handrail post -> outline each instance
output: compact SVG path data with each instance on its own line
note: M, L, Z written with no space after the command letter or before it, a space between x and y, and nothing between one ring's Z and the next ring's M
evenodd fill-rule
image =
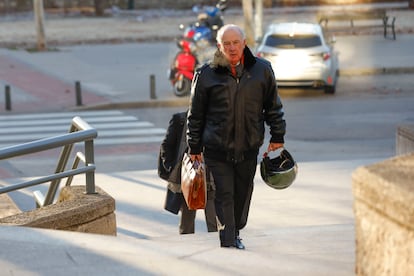
M80 161L83 161L84 164L86 164L84 154L78 151L75 157L74 161L72 165L72 169L76 169L78 166ZM70 186L72 182L73 178L73 176L69 177L68 176L65 186Z
M73 146L73 144L69 144L64 146L61 152L58 163L56 168L55 173L59 173L64 171L71 153ZM57 179L53 181L52 181L49 188L44 201L43 206L49 205L53 203L56 193L61 181L61 179ZM76 129L72 124L68 132L70 133L74 132Z
M94 144L93 140L88 140L86 141L85 142L85 160L86 166L89 166L89 164L94 164ZM96 193L95 188L95 178L94 171L90 172L86 172L85 176L86 178L86 194L94 194Z

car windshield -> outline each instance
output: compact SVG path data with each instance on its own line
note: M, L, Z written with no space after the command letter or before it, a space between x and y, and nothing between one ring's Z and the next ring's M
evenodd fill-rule
M271 35L266 38L265 45L268 46L278 48L306 48L320 46L321 44L321 40L319 36L315 35L296 35L292 36L286 35Z

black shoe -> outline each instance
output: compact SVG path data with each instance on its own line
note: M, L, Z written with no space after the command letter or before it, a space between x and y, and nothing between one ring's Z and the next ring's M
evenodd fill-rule
M238 249L244 250L245 248L244 244L240 241L242 240L238 235L235 240L234 248L235 247Z
M242 240L241 238L237 236L234 242L235 243L230 244L220 243L221 247L228 248L234 248L244 250L245 248L244 244L240 241Z

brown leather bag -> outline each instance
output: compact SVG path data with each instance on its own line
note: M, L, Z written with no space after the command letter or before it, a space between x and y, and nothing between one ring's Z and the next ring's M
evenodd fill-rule
M184 153L181 170L181 189L186 202L190 210L204 209L206 207L207 197L207 191L206 172L205 168L204 161L200 162L197 161L193 162L190 158L190 154Z

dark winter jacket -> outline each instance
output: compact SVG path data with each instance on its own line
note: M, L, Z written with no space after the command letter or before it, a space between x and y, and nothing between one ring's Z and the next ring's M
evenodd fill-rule
M171 119L164 139L160 146L159 161L159 176L162 172L166 177L164 179L175 184L180 185L181 181L181 177L180 170L181 166L175 166L181 163L182 157L187 148L185 142L182 138L183 131L186 126L186 122L187 112L181 112L173 115ZM180 149L180 143L184 143L183 144Z
M186 125L187 112L181 112L179 113L175 113L170 120L168 128L164 139L161 144L160 148L158 166L158 173L161 178L168 181L168 188L175 193L181 193L181 164L184 153L187 151L187 146L185 136L183 136L187 128ZM207 190L210 192L215 190L214 180L207 166L206 169ZM215 197L209 193L208 198L211 199Z
M205 157L219 160L235 162L250 158L256 158L258 151L264 140L265 122L270 126L271 142L284 143L285 125L283 114L282 104L278 95L275 78L270 63L253 55L246 46L244 52L244 62L236 77L232 75L227 61L221 53L217 51L212 62L202 67L196 72L193 82L190 107L188 118L188 127L187 136L190 153L197 154L204 151Z

